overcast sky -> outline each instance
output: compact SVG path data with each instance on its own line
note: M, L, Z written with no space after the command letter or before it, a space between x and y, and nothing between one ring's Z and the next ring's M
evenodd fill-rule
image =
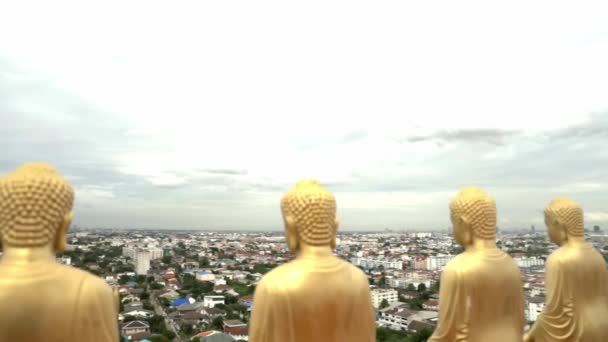
M449 225L448 202L463 187L476 184L496 198L500 228L543 227L542 210L554 196L569 196L585 207L587 225L608 225L608 6L582 2L505 1L501 6L487 2L323 1L288 2L231 1L166 3L159 7L152 1L104 1L95 6L57 1L33 4L21 0L0 4L0 173L6 173L25 161L44 160L58 168L76 187L76 225L91 227L281 229L279 199L299 178L317 178L336 194L342 229L446 229Z

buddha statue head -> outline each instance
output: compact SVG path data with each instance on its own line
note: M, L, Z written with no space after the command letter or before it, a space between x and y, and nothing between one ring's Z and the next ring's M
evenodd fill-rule
M494 241L495 237L496 223L496 206L494 200L488 195L478 188L471 187L463 189L450 203L450 216L453 227L453 231L454 239L461 245L466 247L472 244L475 240Z
M558 245L562 245L570 240L584 237L584 229L583 210L577 203L567 198L557 198L552 201L544 211L545 221L550 239Z
M328 191L316 180L301 180L281 199L281 208L284 221L287 241L289 249L294 253L298 252L303 244L311 246L328 246L334 249L336 244L336 234L338 225L338 221L336 215L336 202L333 194Z
M60 176L52 166L42 163L26 163L10 174L0 178L0 237L4 248L38 248L51 247L54 251L59 252L65 249L67 231L73 216L72 210L74 195L73 190L69 183Z

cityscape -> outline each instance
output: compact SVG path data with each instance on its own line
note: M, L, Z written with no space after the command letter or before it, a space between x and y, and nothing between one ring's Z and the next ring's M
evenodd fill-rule
M118 319L121 335L124 341L230 341L248 341L248 319L254 306L253 297L257 282L271 269L292 259L282 232L134 230L86 229L76 227L69 233L66 251L57 256L58 262L85 270L102 278L118 292L120 304ZM443 267L462 250L447 232L395 232L387 229L379 232L338 232L335 255L360 268L368 276L372 302L376 315L377 341L425 341L431 334L438 320L440 276ZM549 241L545 231L540 232L533 225L528 229L516 231L498 231L497 246L513 257L520 269L525 293L525 314L528 324L533 323L542 311L545 300L544 264L547 256L558 247ZM608 237L598 225L586 230L587 239L608 261Z

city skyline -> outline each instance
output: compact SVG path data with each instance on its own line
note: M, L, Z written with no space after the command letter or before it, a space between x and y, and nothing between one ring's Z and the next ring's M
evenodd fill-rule
M608 225L608 183L606 141L608 137L608 93L604 90L608 72L608 23L604 17L606 3L562 5L553 2L494 4L403 4L398 2L370 5L347 3L312 3L302 4L203 4L192 2L175 9L135 2L91 8L77 2L40 4L36 12L23 2L0 5L0 169L2 175L28 161L48 161L74 185L76 191L75 224L87 227L140 227L144 228L213 227L217 229L282 229L279 199L299 179L316 178L336 195L341 229L363 230L410 227L422 230L449 228L448 203L463 186L479 186L497 200L499 227L544 229L542 209L556 196L570 196L584 208L587 227Z

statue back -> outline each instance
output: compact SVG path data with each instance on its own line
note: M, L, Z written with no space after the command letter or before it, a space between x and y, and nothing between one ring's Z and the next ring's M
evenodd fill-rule
M547 310L551 310L553 306L557 310L572 306L573 320L570 324L579 331L575 333L583 341L608 341L608 276L604 259L592 246L587 244L584 246L577 247L565 246L560 248L549 257L548 264L548 283L551 287L552 298L547 298Z
M56 342L79 341L117 341L118 337L117 316L110 287L102 280L87 273L69 266L54 264L44 264L42 268L34 264L25 266L0 264L0 307L6 308L0 311L0 341L43 341Z
M439 325L436 330L431 341L450 341L463 339L470 342L483 341L521 341L524 325L524 310L523 287L518 268L514 260L503 252L495 248L471 252L464 252L448 263L442 274Z
M375 324L368 279L361 270L340 259L333 257L327 260L309 260L302 258L280 266L273 270L265 276L256 289L253 309L255 313L251 322L250 341L255 342L277 341L286 342L325 341L364 342L375 341Z

